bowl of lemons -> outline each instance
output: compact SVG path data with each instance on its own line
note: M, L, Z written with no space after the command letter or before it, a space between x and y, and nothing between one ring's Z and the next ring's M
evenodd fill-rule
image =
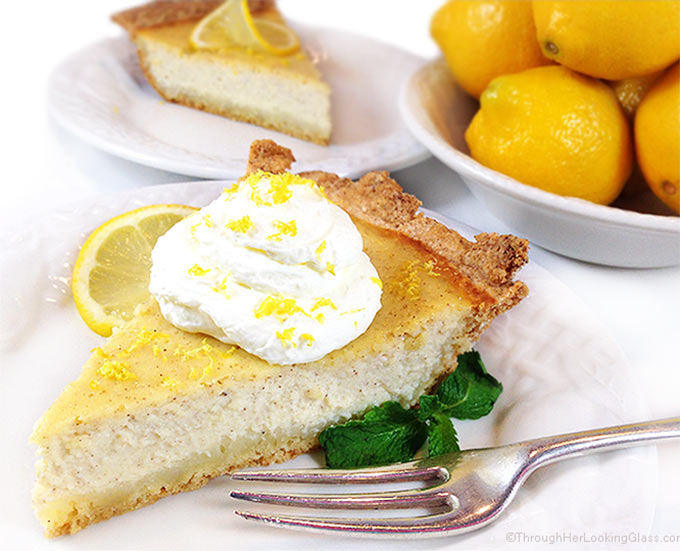
M444 55L425 64L410 77L401 94L401 112L413 134L438 158L458 173L471 191L494 214L517 233L550 250L579 260L620 267L660 267L680 264L680 25L680 2L650 1L521 2L494 0L467 1L450 0L433 15L431 33Z

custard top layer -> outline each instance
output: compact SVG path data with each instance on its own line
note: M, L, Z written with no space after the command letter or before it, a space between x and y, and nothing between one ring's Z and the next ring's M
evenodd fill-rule
M194 395L209 389L210 393L225 391L233 384L274 376L283 368L273 366L235 346L227 345L207 336L180 331L164 320L153 301L140 307L135 318L115 332L100 348L95 349L78 379L69 385L36 425L32 440L38 442L73 425L91 422L110 416L124 414L165 402L179 395ZM362 235L366 252L376 268L383 283L382 307L365 333L344 347L315 362L296 365L296 369L312 369L332 375L335 365L345 365L360 357L380 355L383 351L397 347L418 348L426 337L422 330L441 310L449 310L452 317L459 311L470 307L474 301L458 284L448 265L416 242L393 231L379 228L355 218L354 222Z
M321 78L320 72L304 50L285 56L276 56L236 47L232 48L225 48L215 51L197 50L192 47L189 41L190 36L197 22L180 22L157 27L148 28L135 31L133 37L138 44L144 42L161 46L175 55L190 60L202 60L222 65L237 73L240 68L247 67L252 69L265 70L277 73L317 79Z

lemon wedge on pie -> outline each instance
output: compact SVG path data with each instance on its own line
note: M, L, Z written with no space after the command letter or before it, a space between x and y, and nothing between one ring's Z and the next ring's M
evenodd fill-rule
M254 17L249 8L247 0L226 0L221 6L204 17L196 26L190 37L190 43L195 49L216 50L236 46L246 48L251 48L256 51L265 51L271 54L279 56L289 55L299 49L300 44L297 36L291 29L281 22L276 20Z
M74 267L72 281L72 292L77 309L87 326L102 336L110 336L113 328L132 318L134 309L150 296L148 289L151 260L150 256L157 239L176 223L197 209L182 205L153 205L128 212L114 218L98 227L83 244Z

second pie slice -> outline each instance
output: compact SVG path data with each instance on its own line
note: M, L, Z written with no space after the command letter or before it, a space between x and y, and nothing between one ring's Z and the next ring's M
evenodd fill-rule
M234 119L255 124L323 145L329 144L331 129L330 102L330 88L306 51L302 49L288 55L273 55L236 46L212 50L196 49L191 43L192 32L201 19L220 6L221 2L212 0L158 0L115 14L112 19L126 29L137 46L140 64L149 82L164 99ZM253 16L285 26L273 0L250 0L249 5Z

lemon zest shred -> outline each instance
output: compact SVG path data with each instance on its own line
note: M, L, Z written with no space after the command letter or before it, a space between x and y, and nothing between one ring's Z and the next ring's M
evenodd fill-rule
M152 349L154 357L161 357L161 358L163 362L167 362L167 358L165 354L161 351L161 347L157 344L154 344Z
M198 359L203 354L208 361L207 367L212 368L214 364L214 359L213 355L214 347L207 342L207 337L202 340L202 344L195 348L188 350L178 346L173 353L175 356L179 356L182 361L185 361L189 359Z
M394 281L394 286L395 290L411 300L417 300L420 296L420 277L418 271L418 261L414 261L406 262L402 265L400 277Z
M195 367L192 367L188 376L192 380L199 381L204 383L206 378L210 376L213 373L214 369L212 365L209 365L199 369Z
M111 380L121 381L130 380L136 380L137 377L130 369L128 362L106 359L98 369L97 372L101 376Z
M383 289L383 283L381 279L377 277L371 277L370 280L377 285L381 289Z
M192 366L189 374L188 377L193 380L197 380L201 377L201 373L197 368Z
M317 190L322 197L330 201L327 196L326 192L323 186L316 184L316 186Z
M327 244L325 240L323 240L316 250L315 253L316 257L319 262L321 262L321 257L322 253L326 250Z
M326 263L326 268L329 273L334 276L336 275L335 272L335 265L329 262Z
M231 348L225 351L216 351L219 356L223 359L229 358L229 357L233 355L233 354L237 348L236 346L232 346Z
M197 264L194 264L188 271L189 275L195 276L198 277L205 275L209 272L210 272L210 269L205 269L201 267Z
M168 334L156 331L152 331L142 328L135 335L135 339L133 343L125 349L121 350L117 355L117 358L123 358L128 356L136 350L144 347L155 341L161 340L166 341L171 337ZM95 347L91 351L104 360L109 360L115 363L121 364L128 368L127 363L112 359L112 355L104 351L99 347ZM160 350L159 346L155 344L152 349L155 357L162 356L164 361L167 360Z
M233 184L229 189L225 187L222 192L226 195L225 200L228 200L227 201L232 199L234 194L239 191L240 185L238 182Z
M315 340L314 338L311 334L307 333L304 333L300 335L300 339L305 341L307 342L307 346L310 347L312 346Z
M95 347L90 350L90 352L95 354L100 357L105 359L110 358L110 355L104 351L101 347Z
M254 225L251 219L247 214L241 218L233 220L226 223L226 227L232 231L245 234L252 229Z
M280 241L284 235L294 237L297 235L297 225L295 219L287 223L282 221L277 220L272 222L273 226L278 232L267 237L268 240Z
M220 283L216 286L212 288L213 291L222 295L226 298L230 298L230 294L227 291L227 283L229 274L227 274Z
M336 306L331 299L322 297L323 298L318 298L310 310L313 312L318 309L324 307L329 307L335 310L337 310Z
M318 187L314 181L310 179L306 179L294 174L287 172L276 174L259 170L244 178L244 182L251 187L250 200L258 206L271 206L284 204L292 197L293 191L290 186L297 185L310 185L317 189ZM258 187L266 178L270 186L266 192L267 198L263 195L262 190Z
M308 315L302 308L298 306L296 300L292 298L276 297L271 295L264 298L254 312L255 318L260 319L267 316L274 316L281 320L283 320L297 313Z
M269 184L270 184L269 193L271 196L273 205L279 205L288 201L292 196L293 192L290 188L290 186L298 183L294 174L284 173L283 174L270 177Z
M428 274L434 277L440 277L442 273L435 271L437 267L437 259L431 259L423 263L423 270Z
M207 214L203 216L203 223L209 228L213 228L215 227L215 223L213 219L210 214Z
M277 338L281 341L284 346L287 347L291 346L296 349L297 345L293 340L293 335L296 327L290 327L281 331L277 331L276 334Z
M353 309L342 312L340 315L348 315L360 312L366 309L364 308L356 308L358 309Z
M159 339L167 341L171 336L166 333L161 333L157 331L150 331L147 329L140 329L135 336L135 341L119 354L122 356L128 356L137 349L152 343L154 341Z
M208 343L207 337L201 340L201 345L192 349L186 349L180 346L176 347L173 354L181 359L181 361L194 360L204 356L208 363L202 367L192 365L188 374L188 378L192 380L203 380L214 372L216 356L224 359L232 355L237 347L233 346L225 351L218 350L219 348Z
M96 380L92 379L89 382L89 387L93 390L97 390L101 388L101 386Z

